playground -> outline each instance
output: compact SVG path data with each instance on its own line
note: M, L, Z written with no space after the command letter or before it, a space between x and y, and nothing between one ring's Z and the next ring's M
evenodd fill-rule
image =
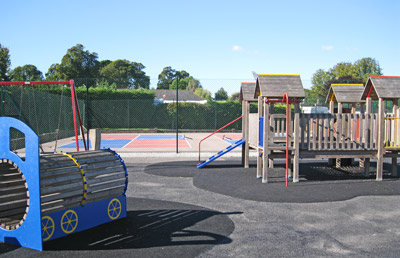
M312 257L349 255L395 257L400 251L397 241L400 232L398 228L400 185L398 174L398 106L393 104L393 114L386 115L382 108L387 78L370 79L359 95L359 104L365 98L366 108L363 114L342 114L340 88L333 87L329 98L330 114L300 114L299 104L303 94L299 75L278 75L262 74L256 83L243 83L241 89L242 115L212 133L113 133L102 133L101 138L85 137L77 99L70 80L71 98L74 126L61 131L61 118L54 131L40 136L47 139L43 143L21 111L23 104L15 105L19 118L0 117L1 189L3 194L0 201L1 235L0 254L10 257L44 256L49 257L81 256L98 257L121 256L159 257L218 257L303 256ZM234 122L243 123L241 134L222 130ZM274 103L286 103L286 114L274 114ZM371 98L379 99L379 114L371 114ZM257 101L258 113L250 113L249 101ZM285 85L272 92L265 84ZM393 103L400 97L391 93Z

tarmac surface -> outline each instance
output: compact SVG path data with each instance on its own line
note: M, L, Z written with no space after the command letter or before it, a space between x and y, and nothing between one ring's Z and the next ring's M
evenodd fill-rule
M245 169L239 165L238 158L230 159L223 159L204 169L196 169L196 158L186 157L130 157L124 158L128 168L129 177L128 198L128 217L117 221L46 243L42 252L0 243L0 257L194 257L341 257L345 256L360 257L400 257L400 228L399 224L400 210L400 179L392 177L386 170L383 182L375 182L372 171L370 180L363 178L357 168L338 170L326 167L326 161L314 163L302 161L300 169L300 183L290 183L287 189L284 184L284 167L277 161L277 167L271 171L271 182L263 185L260 179L256 179L256 172L253 159L251 168Z

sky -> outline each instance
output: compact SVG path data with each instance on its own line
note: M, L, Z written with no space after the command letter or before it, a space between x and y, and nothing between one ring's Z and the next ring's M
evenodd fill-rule
M141 63L147 68L143 69L151 79L151 87L155 88L158 76L164 67L170 66L176 70L185 70L201 82L204 88L214 93L222 86L230 94L240 91L240 81L255 81L251 71L259 73L300 74L305 88L310 88L312 75L319 69L327 70L340 62L353 62L365 57L375 58L379 63L384 75L400 75L400 0L301 0L263 1L213 0L189 1L115 0L111 1L99 0L0 0L0 44L10 49L11 68L28 64L35 65L44 75L52 64L60 63L67 50L77 44L82 44L88 51L97 53L99 61L123 59Z

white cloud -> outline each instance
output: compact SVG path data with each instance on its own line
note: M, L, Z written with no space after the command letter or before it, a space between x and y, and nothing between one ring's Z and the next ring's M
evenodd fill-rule
M330 45L323 45L321 48L326 51L330 51L333 50L334 47Z
M243 49L241 46L235 45L232 47L232 51L236 52L244 50Z

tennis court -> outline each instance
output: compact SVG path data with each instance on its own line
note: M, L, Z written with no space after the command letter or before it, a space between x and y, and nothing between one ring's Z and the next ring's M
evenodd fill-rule
M102 137L100 148L122 149L153 148L168 148L176 146L176 135L170 134L146 135L148 134L103 134ZM178 135L178 148L192 148L187 139L184 135ZM76 143L72 141L71 143L65 144L59 147L61 149L71 149L76 147ZM84 148L84 144L81 139L79 142L79 148ZM89 148L92 146L89 140Z

